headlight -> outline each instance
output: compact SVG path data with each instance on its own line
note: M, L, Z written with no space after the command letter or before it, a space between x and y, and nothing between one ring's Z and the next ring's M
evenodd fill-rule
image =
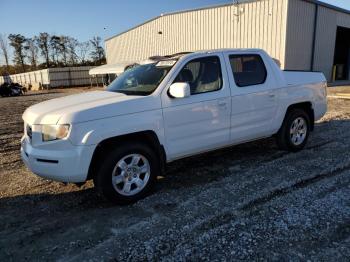
M67 124L63 125L42 125L42 129L41 127L42 133L42 140L45 141L51 141L56 140L63 139L68 136L70 125L65 125Z

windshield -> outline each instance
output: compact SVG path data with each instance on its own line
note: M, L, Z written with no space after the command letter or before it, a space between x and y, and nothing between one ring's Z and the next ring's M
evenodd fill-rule
M158 63L154 63L142 65L138 65L126 71L122 74L109 85L107 89L108 91L117 92L123 93L129 95L149 95L155 91L158 86L173 66L159 66L159 61Z

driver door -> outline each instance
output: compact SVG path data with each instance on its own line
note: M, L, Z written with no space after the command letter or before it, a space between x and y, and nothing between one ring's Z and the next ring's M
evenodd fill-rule
M224 69L224 60L221 53L207 55L187 61L172 83L179 82L188 82L191 88L191 96L183 98L173 98L169 96L168 91L169 87L163 92L162 97L163 113L166 144L169 159L171 160L185 156L218 148L229 143L230 133L230 121L231 105L230 90L227 77Z

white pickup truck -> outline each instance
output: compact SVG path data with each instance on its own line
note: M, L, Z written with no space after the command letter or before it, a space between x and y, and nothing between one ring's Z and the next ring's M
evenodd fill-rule
M145 196L151 189L158 175L164 172L166 163L189 156L258 139L275 136L281 150L298 151L304 147L316 121L324 115L327 109L326 94L327 83L322 73L296 72L281 71L273 59L262 50L256 49L224 49L180 54L162 57L155 61L133 67L114 80L106 90L84 93L51 100L29 107L23 114L25 133L22 139L21 155L24 162L32 172L42 177L58 181L78 183L93 179L96 188L111 201L118 203L131 203Z

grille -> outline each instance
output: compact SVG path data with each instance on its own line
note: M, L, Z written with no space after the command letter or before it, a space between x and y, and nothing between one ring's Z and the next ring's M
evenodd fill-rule
M27 125L26 126L26 132L27 136L31 139L29 140L32 140L32 130L31 126Z

